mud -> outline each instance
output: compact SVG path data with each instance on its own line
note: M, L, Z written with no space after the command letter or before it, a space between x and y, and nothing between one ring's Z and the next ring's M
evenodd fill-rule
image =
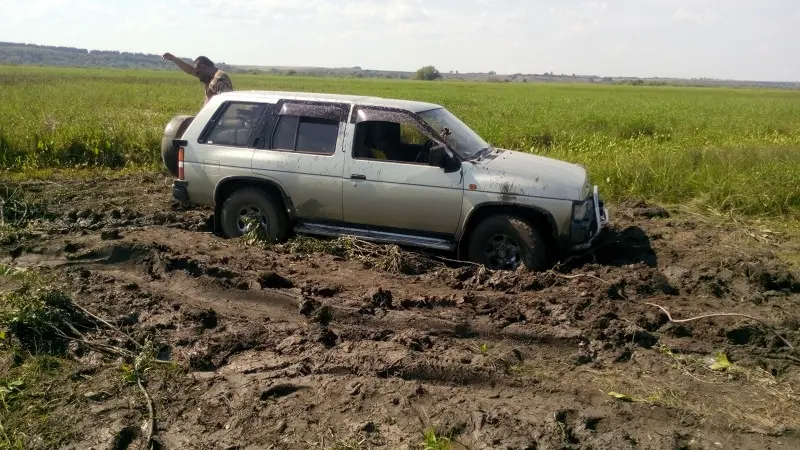
M572 257L545 273L492 273L474 266L458 267L437 262L391 272L333 255L264 249L213 236L210 210L172 203L166 177L152 175L110 180L27 182L13 187L46 204L47 213L27 220L27 231L0 246L0 263L52 274L77 303L113 323L140 343L147 339L158 343L159 358L177 363L179 370L157 372L147 382L157 413L156 441L164 448L298 448L419 448L428 428L453 439L455 449L566 449L800 448L799 355L774 334L800 347L800 282L793 268L776 256L779 250L800 250L800 241L751 238L753 228L639 203L611 205L615 221L592 252ZM90 351L72 351L82 370L96 374L75 385L80 393L117 392L71 407L76 435L69 448L134 448L141 439L140 426L147 413L134 386L110 388L119 369L119 361ZM647 303L663 306L676 320L712 313L736 313L754 316L774 326L774 330L741 316L718 317L672 324L660 309ZM722 372L708 369L717 351L725 353L734 366ZM630 397L631 402L608 395L612 391Z

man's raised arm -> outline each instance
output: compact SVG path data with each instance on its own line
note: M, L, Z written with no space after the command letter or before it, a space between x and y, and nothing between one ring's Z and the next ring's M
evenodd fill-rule
M176 57L170 53L165 53L162 57L162 59L170 61L176 64L181 70L190 75L196 76L196 74L193 66L187 63Z

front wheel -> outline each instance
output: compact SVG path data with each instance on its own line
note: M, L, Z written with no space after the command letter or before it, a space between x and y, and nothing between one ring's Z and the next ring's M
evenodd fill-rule
M268 238L274 242L282 240L286 237L288 229L286 216L279 207L277 200L262 190L250 188L235 190L224 202L221 212L221 227L225 236L231 238L242 236L249 231L248 219L255 219L264 229Z
M509 215L499 215L486 218L472 232L468 245L468 258L473 262L483 265L492 270L515 270L521 265L531 271L540 271L546 269L547 254L545 241L538 230L527 222L517 217Z

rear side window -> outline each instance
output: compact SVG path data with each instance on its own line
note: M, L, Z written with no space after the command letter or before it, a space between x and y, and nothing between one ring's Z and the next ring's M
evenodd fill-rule
M271 149L295 151L307 153L334 154L339 130L339 121L327 119L287 115L281 115L275 128L272 139Z
M205 135L204 143L208 144L225 146L244 147L248 146L253 133L266 106L265 104L253 103L232 103L225 104L224 110L214 121L210 129Z

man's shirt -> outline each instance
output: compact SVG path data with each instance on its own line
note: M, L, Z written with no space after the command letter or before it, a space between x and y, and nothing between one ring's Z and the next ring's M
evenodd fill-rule
M205 86L205 102L207 103L214 95L226 92L233 91L232 83L228 75L221 70L217 70L214 76Z

